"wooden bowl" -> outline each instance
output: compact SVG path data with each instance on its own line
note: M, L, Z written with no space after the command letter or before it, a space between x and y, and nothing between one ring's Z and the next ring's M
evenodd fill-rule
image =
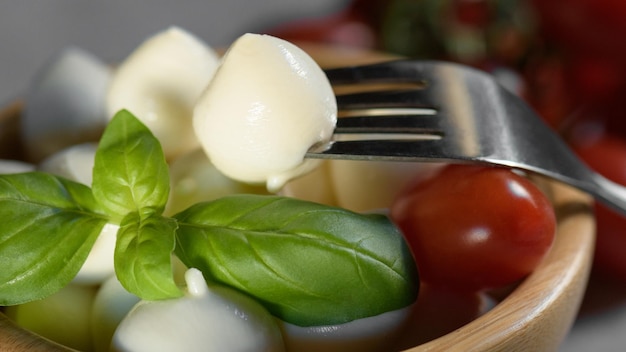
M409 349L410 352L428 351L554 351L568 332L578 312L586 286L591 265L594 242L594 223L591 207L592 200L586 195L569 187L557 183L545 181L546 186L552 197L558 219L557 237L553 247L537 269L509 294L506 298L487 313L454 331L431 341ZM69 349L49 341L18 327L0 312L0 351L68 351ZM389 55L345 49L332 48L301 44L324 67L356 63L366 63L389 59ZM16 103L0 112L0 158L21 157L19 134L20 103Z

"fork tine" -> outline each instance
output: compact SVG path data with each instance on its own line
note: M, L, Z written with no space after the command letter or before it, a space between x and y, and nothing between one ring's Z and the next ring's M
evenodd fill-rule
M436 110L438 108L429 102L428 95L424 89L406 89L402 90L379 91L342 94L336 96L338 108L341 110L352 109L382 108L389 107L401 107L420 108Z
M386 62L360 66L353 66L334 68L325 70L326 75L333 85L339 85L361 83L384 83L388 82L397 83L401 82L410 83L422 83L424 80L420 69L411 61L398 60L396 61Z
M363 133L378 134L416 134L443 135L442 128L436 115L427 116L409 115L386 116L378 115L373 116L353 116L338 119L334 134L359 134Z
M443 148L441 146L442 140L437 139L413 140L386 139L384 140L366 140L344 141L336 141L324 146L318 146L318 150L312 150L305 156L310 158L329 159L366 160L414 161L425 161L432 162L436 160L444 161L455 160L459 161L458 156L452 156L442 153Z

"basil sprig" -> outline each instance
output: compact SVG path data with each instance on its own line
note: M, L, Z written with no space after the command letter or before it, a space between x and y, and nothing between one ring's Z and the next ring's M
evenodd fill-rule
M122 110L111 120L100 141L95 157L92 188L94 196L111 217L112 221L120 223L121 227L117 235L114 260L116 274L121 283L127 290L144 299L154 300L171 298L181 296L182 292L176 285L172 273L171 254L174 250L176 225L175 220L161 216L168 199L170 183L168 166L160 144L147 127L126 110Z
M406 244L398 230L385 216L359 214L346 210L295 199L275 196L235 195L197 204L172 217L162 215L169 193L168 169L160 144L148 129L129 112L124 110L117 113L105 131L96 154L92 188L41 172L0 176L0 219L7 219L0 231L0 305L12 305L46 297L69 283L79 270L101 229L108 222L119 224L115 254L115 270L119 280L126 289L144 299L156 300L179 297L183 291L174 283L170 255L175 254L188 266L200 269L207 280L231 286L254 297L276 316L288 322L303 326L338 324L406 307L415 301L418 288L416 267Z

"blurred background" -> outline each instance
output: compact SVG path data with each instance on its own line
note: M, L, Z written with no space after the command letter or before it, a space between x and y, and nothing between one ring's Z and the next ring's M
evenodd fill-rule
M271 0L252 1L246 0L184 0L177 1L155 0L121 0L99 1L59 0L42 1L32 0L9 1L1 0L0 5L0 104L12 100L20 93L37 69L61 49L71 45L87 50L108 62L117 62L124 58L147 37L172 25L177 25L197 35L213 47L225 47L237 37L247 31L258 31L289 19L326 15L343 7L347 0L317 0L313 1Z
M626 96L626 45L623 40L626 29L626 2L618 0L569 0L566 5L559 1L539 0L257 0L177 0L114 0L102 1L56 0L0 1L0 104L7 104L21 96L38 69L58 51L69 46L76 46L91 52L106 62L119 62L147 37L172 25L177 25L195 34L213 47L225 47L244 32L270 33L293 41L312 41L386 51L419 58L435 58L461 62L491 72L504 84L529 102L551 126L561 132L581 155L614 155L618 159L606 160L593 167L618 182L626 183L626 128L622 102ZM594 279L600 289L590 292L588 301L612 303L610 308L586 307L584 313L563 345L563 351L621 351L626 344L626 310L623 303L626 296L626 257L622 254L626 244L626 221L597 206L599 227ZM609 149L602 143L608 139L615 141Z

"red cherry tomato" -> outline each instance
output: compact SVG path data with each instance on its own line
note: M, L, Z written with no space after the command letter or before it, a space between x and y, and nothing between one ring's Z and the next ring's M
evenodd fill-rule
M533 57L525 67L524 72L527 88L524 92L524 97L543 119L549 125L555 129L559 127L571 112L573 103L570 100L566 72L563 61L560 57L547 55L545 56Z
M613 137L626 139L626 118L623 107L626 96L626 83L609 91L605 94L596 95L596 99L591 100L577 99L581 104L568 118L562 126L561 131L569 142L576 147L588 144L597 140L602 136L608 133Z
M553 243L556 225L555 215L549 200L532 182L508 169L503 168L463 165L448 165L435 175L416 180L407 190L401 193L391 206L391 217L403 232L414 254L421 278L425 283L457 290L478 290L503 286L517 281L533 271Z
M623 39L626 34L626 2L622 0L570 0L566 2L545 0L531 0L537 13L540 24L545 34L573 53L591 53L608 57L618 57L622 60L626 59L626 47L623 43Z
M570 58L565 76L567 79L567 84L574 99L579 105L592 103L597 104L611 98L619 93L620 88L623 90L626 75L624 72L623 63L611 58L597 57L588 54L586 55L579 55Z
M621 215L599 203L595 203L596 219L596 243L594 261L594 267L599 272L610 275L626 282L626 257L625 253L626 243L626 217ZM626 140L608 134L604 134L591 140L580 141L574 147L579 156L593 169L613 181L622 184L626 184Z

